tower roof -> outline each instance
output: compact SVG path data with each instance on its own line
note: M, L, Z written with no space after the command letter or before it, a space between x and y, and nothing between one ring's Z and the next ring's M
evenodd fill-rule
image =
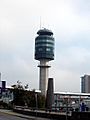
M42 35L53 35L53 32L52 31L45 28L44 29L40 29L37 33L37 34Z

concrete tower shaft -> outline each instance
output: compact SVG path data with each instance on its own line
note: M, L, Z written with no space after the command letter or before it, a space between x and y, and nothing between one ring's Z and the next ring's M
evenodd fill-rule
M39 79L39 83L40 81L39 86L39 88L44 96L45 94L46 96L46 93L48 81L49 69L47 68L52 67L48 65L48 61L46 60L40 60L40 65L37 66L40 68Z

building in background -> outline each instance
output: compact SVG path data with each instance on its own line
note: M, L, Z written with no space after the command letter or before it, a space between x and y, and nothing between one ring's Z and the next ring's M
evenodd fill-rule
M0 92L5 91L6 87L6 81L0 81L0 91L2 91Z
M12 101L13 101L14 98L13 93L9 88L6 88L6 81L1 79L1 72L0 75L0 101L1 101L8 104Z
M85 75L81 77L81 93L90 93L90 75Z
M40 68L40 72L39 85L39 90L41 90L42 95L43 95L47 96L46 95L48 80L48 72L49 74L48 69L50 66L48 64L49 61L54 60L54 41L53 32L49 30L44 28L45 29L40 29L37 33L38 35L35 39L35 59L41 62L40 63L38 66Z
M52 110L55 111L61 112L72 111L81 111L80 106L81 103L85 103L86 107L88 107L89 112L90 110L90 96L89 98L90 94L90 93L79 93L65 92L54 92L54 102L52 106ZM87 109L86 110L87 112Z
M4 90L5 92L6 86L6 81L5 80L1 80L1 72L0 74L0 93L1 95Z
M1 101L3 101L3 102L8 104L11 103L14 99L14 95L12 90L8 88L6 90L2 92Z

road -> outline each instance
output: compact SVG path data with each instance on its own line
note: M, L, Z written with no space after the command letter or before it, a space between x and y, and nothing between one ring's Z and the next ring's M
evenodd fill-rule
M17 113L14 112L10 110L0 109L0 120L49 120L51 119L37 117L37 118L33 116L29 116Z
M0 120L27 120L27 119L15 116L8 114L0 112ZM33 119L28 119L31 120Z

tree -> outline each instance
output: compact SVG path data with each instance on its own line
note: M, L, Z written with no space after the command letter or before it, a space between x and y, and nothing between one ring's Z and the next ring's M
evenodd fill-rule
M11 87L13 87L15 89L19 89L23 90L24 88L20 81L18 79L17 84L12 85Z
M12 85L13 89L14 97L13 103L16 105L20 105L21 106L25 105L24 97L25 95L25 91L23 86L19 80L18 80L16 84Z
M14 100L13 101L14 105L22 106L27 105L29 107L36 108L36 103L39 109L40 108L44 108L45 106L45 97L40 94L41 93L36 93L35 90L35 89L32 91L26 89L28 89L28 85L27 83L24 87L19 80L18 80L16 84L12 85L13 89L14 96ZM37 100L36 102L36 97L35 96L37 94Z

